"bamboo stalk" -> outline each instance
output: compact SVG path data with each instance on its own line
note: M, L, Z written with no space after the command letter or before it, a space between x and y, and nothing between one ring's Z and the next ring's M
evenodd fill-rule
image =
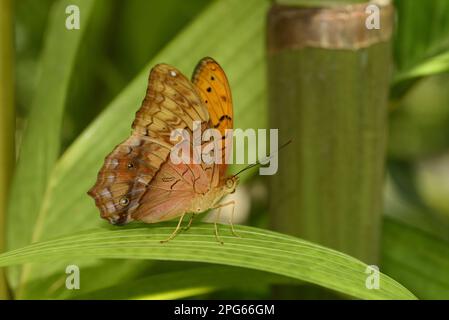
M279 172L270 179L270 210L272 227L276 230L287 233L340 250L358 258L369 264L378 264L382 208L382 189L383 185L387 118L387 102L390 79L391 57L391 43L393 8L390 3L381 6L381 28L377 30L368 30L365 25L367 3L327 8L310 8L291 6L273 5L268 15L268 73L270 128L279 128L280 141L294 140L279 158Z
M0 0L0 253L5 249L5 232L6 210L10 184L15 160L14 146L15 124L14 95L14 87L13 58L14 54L13 45L13 8L11 0ZM7 299L9 298L4 269L0 269L0 299Z

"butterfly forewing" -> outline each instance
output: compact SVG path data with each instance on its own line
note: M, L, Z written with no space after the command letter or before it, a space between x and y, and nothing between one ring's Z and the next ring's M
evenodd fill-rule
M224 135L226 129L233 127L233 110L231 92L228 80L223 70L217 62L211 58L208 57L201 60L196 67L192 76L192 80L200 94L201 98L208 110L210 117L210 126L219 130Z
M218 63L210 57L206 57L199 62L195 69L192 77L192 81L195 85L200 94L202 100L208 109L209 115L209 127L214 128L220 131L223 140L222 147L222 165L220 165L221 176L225 174L226 168L225 164L227 159L225 149L232 149L232 136L226 134L226 129L233 129L233 109L231 92L228 80L224 71Z

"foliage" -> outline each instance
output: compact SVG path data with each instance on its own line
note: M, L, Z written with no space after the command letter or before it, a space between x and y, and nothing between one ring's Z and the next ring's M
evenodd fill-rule
M43 1L37 6L33 0L23 0L17 7L16 31L18 132L20 156L15 173L9 204L7 232L8 251L0 256L0 266L17 266L8 268L8 281L16 298L75 298L79 297L108 298L175 298L195 296L225 288L246 286L244 279L253 278L254 291L261 292L271 283L294 283L298 280L309 282L358 298L436 298L441 290L449 291L448 275L442 271L449 265L448 244L436 236L430 236L402 212L399 221L395 210L387 210L389 215L384 233L381 290L365 290L366 265L344 254L295 238L267 231L263 222L255 227L238 227L244 238L229 237L224 227L225 245L216 244L210 225L199 224L166 245L156 242L174 225L132 226L122 229L106 227L92 202L85 193L93 183L105 155L129 134L129 125L144 95L149 68L159 62L171 63L189 75L197 61L204 56L213 56L221 63L229 76L234 98L237 127L264 127L266 121L265 100L265 18L270 2L266 0L234 0L186 2L182 0L160 1L137 1L73 0ZM397 109L390 114L392 127L404 119L400 113L407 109L407 97L416 93L421 83L448 70L449 8L446 0L419 1L397 0L398 22L394 53L396 68L391 94ZM400 152L407 149L395 129L391 141L400 143L390 145L389 154L408 166L419 158L447 151L448 144L438 143L433 149L416 147L412 153ZM75 294L62 290L65 266L75 262L83 271L83 291ZM400 198L414 206L416 202L429 206L422 198L414 202L404 196L411 193L400 182L414 175L413 169L404 176L396 174L404 168L400 165L389 166ZM79 5L82 15L81 30L65 30L65 8L69 3ZM419 114L412 114L406 119L412 134ZM427 263L413 253L418 246ZM440 100L446 105L437 111L447 113L448 100ZM422 219L431 220L436 215L425 215ZM434 132L431 124L424 129ZM224 275L220 280L213 273ZM163 263L155 260L171 260Z

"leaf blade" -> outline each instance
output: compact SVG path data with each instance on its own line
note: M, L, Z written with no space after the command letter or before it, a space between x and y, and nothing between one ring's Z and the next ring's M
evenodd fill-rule
M422 299L449 299L449 242L400 222L392 218L387 218L385 222L382 256L382 269L386 272L405 284Z
M0 266L8 266L28 262L46 261L62 257L84 257L107 258L165 260L203 262L250 268L261 271L269 272L316 284L354 297L366 299L414 299L414 295L398 283L384 274L380 275L380 290L368 290L365 285L367 265L345 254L289 236L257 228L238 226L237 231L243 238L234 237L229 230L222 230L221 237L226 243L222 246L216 241L212 225L203 223L177 236L175 240L161 245L160 240L165 238L173 231L174 223L165 223L158 226L135 225L119 229L98 229L30 245L21 249L10 251L0 255Z
M133 281L112 286L85 294L74 296L73 299L148 299L154 300L165 299L178 299L191 297L200 294L208 293L227 288L244 287L244 288L261 286L276 283L288 284L299 283L295 280L273 274L241 268L215 265L204 267L196 267L157 274L139 278ZM242 283L242 279L247 279L243 282Z
M52 9L49 28L46 33L45 45L41 59L41 71L32 104L28 124L23 137L19 160L16 169L12 185L8 211L7 228L7 243L9 249L20 247L31 242L35 231L34 227L38 219L38 212L42 202L42 197L45 192L50 174L59 155L60 149L60 134L65 104L69 88L70 77L81 41L85 31L84 23L88 23L94 2L86 0L79 0L75 1L59 1ZM65 8L70 4L76 4L83 13L83 26L78 30L66 30L65 25ZM16 286L18 280L16 270L11 270L9 277L12 287Z

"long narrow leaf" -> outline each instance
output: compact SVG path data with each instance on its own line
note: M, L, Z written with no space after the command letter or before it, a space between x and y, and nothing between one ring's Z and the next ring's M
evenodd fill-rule
M396 35L394 43L395 50L395 61L397 70L391 91L391 97L396 100L400 100L413 86L416 81L421 77L438 74L449 70L448 52L449 48L449 3L445 0L421 1L395 0L398 15ZM431 25L428 21L432 21Z
M387 219L384 228L384 232L382 256L382 270L388 274L393 276L404 284L421 298L428 299L449 299L449 243L443 240L422 231L398 222L392 219Z
M190 297L195 295L209 293L220 289L231 288L241 288L258 287L275 283L289 284L298 283L298 281L270 273L256 271L248 269L224 266L209 266L205 267L195 267L180 271L166 272L137 279L133 281L123 283L85 294L75 295L73 299L177 299Z
M38 243L0 255L0 266L8 266L34 261L53 261L61 258L74 257L114 258L167 260L205 262L250 268L282 275L312 283L358 298L367 299L414 299L414 295L398 283L384 274L380 274L380 289L368 289L366 285L367 277L367 265L356 259L342 253L286 235L250 227L238 227L237 231L242 238L234 237L229 230L221 230L221 236L226 244L222 245L215 239L213 224L201 224L179 235L173 241L163 244L159 241L167 238L173 230L174 224L168 223L157 226L148 227L143 225L131 226L125 228L97 229L70 236Z
M449 71L449 51L440 54L435 56L425 61L402 73L399 73L396 75L394 80L396 84L400 84L402 82L412 80L417 78L435 75Z
M88 22L93 5L93 1L85 0L67 1L58 2L53 8L50 17L50 24L46 33L45 44L41 59L41 71L31 109L29 119L20 150L20 156L13 182L9 204L7 232L8 248L16 248L30 243L38 230L36 226L38 214L49 178L50 173L59 155L60 149L60 134L63 115L69 85L70 77L78 49ZM65 10L68 5L77 5L82 15L82 24L80 30L67 30L65 22L67 16ZM10 277L11 283L14 287L18 277Z

